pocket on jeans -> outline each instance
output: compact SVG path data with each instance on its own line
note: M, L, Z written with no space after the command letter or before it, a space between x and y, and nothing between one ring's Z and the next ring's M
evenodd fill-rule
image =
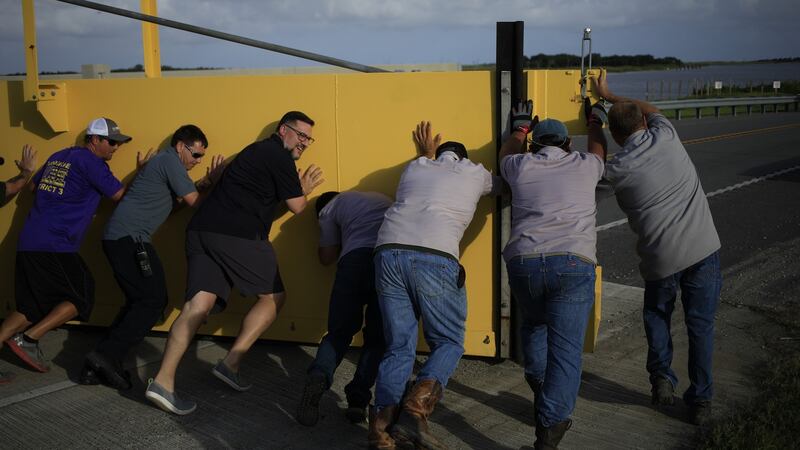
M559 286L560 300L565 301L583 302L592 300L594 296L594 288L596 276L595 271L595 266L581 261L569 260L566 265L559 267L556 273Z
M445 279L448 275L447 266L441 263L417 259L412 262L414 278L419 292L427 297L436 297L441 296L444 292ZM452 281L455 283L455 279Z

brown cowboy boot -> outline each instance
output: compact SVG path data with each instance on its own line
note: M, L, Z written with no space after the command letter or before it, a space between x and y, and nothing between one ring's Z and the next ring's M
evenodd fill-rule
M391 435L396 441L398 448L443 450L447 448L432 435L428 428L427 418L432 412L436 403L442 398L442 385L433 378L416 382L404 399L402 409L394 425L391 429Z
M396 417L398 409L398 405L391 405L383 408L376 414L375 407L369 407L369 419L368 448L371 450L395 450L395 441L386 430L392 425Z
M571 427L572 422L569 418L567 420L557 423L549 427L545 427L537 421L537 425L535 431L536 440L534 446L535 450L556 450L566 431Z

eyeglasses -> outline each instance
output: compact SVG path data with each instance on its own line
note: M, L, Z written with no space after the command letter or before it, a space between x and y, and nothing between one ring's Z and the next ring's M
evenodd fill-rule
M300 131L291 126L287 123L284 123L284 125L296 133L301 142L306 142L310 145L314 143L315 139Z
M205 154L206 153L194 152L192 151L193 149L184 143L183 144L185 149L189 152L193 159L197 160L198 159L202 158Z

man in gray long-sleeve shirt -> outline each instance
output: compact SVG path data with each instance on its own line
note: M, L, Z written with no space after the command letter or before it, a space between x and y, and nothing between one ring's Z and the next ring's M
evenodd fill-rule
M673 348L670 331L670 322L677 293L680 288L689 340L689 354L688 369L690 385L682 397L690 409L689 421L702 425L710 416L710 404L713 393L712 378L712 364L714 317L719 299L721 280L719 256L720 243L706 197L694 166L671 123L651 103L615 96L609 89L605 77L596 80L595 92L614 104L609 113L609 127L613 138L622 148L606 165L605 177L614 189L619 206L627 214L631 229L638 235L637 252L640 257L640 272L645 281L643 316L648 343L647 368L652 386L652 402L657 405L672 404L674 388L678 381L671 367Z

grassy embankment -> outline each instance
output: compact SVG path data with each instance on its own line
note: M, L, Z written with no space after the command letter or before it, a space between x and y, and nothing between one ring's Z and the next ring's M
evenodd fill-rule
M797 337L800 333L800 315L797 311L797 305L790 305L782 310L765 309L760 312L772 318L776 325L784 327L788 335L780 341L768 345L765 350L774 357L763 367L753 368L752 382L757 385L759 394L747 403L742 404L729 416L715 422L707 429L701 432L698 448L704 450L709 449L781 449L798 448L797 433L800 428L800 359L800 344Z

